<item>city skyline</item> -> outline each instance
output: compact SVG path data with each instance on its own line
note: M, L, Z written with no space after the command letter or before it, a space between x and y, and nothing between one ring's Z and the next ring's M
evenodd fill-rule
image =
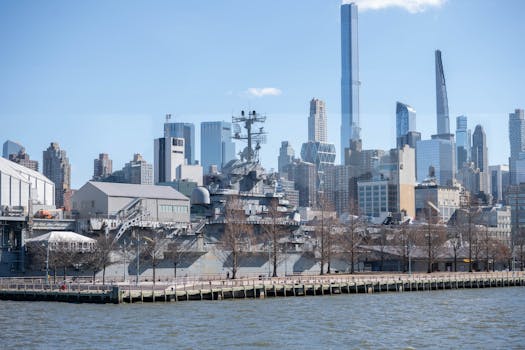
M340 1L320 2L302 6L272 2L263 4L210 4L203 9L187 4L172 5L162 2L149 6L134 3L124 8L115 3L97 3L74 6L65 2L49 4L5 2L0 5L1 38L9 54L0 58L0 72L5 78L0 85L0 118L2 122L2 142L9 140L20 141L34 160L52 142L58 142L68 153L72 167L72 188L78 188L92 177L92 161L100 153L108 153L118 170L136 153L141 153L148 162L153 163L153 139L159 136L166 113L172 113L174 122L194 123L198 129L200 122L222 120L228 122L243 109L255 109L267 115L268 142L261 151L262 166L277 169L277 156L281 141L288 140L296 151L307 138L308 102L313 95L326 102L329 140L340 150ZM487 132L490 165L507 164L510 153L507 126L509 113L525 105L525 97L520 86L525 77L520 61L525 44L520 39L525 33L518 20L523 4L517 1L499 3L466 1L448 1L437 7L428 7L422 12L413 13L400 8L359 10L360 97L361 133L364 148L395 148L395 101L403 101L418 110L418 126L424 139L435 133L436 112L433 52L438 49L442 51L446 77L450 120L462 114L469 116L469 126L481 124ZM176 16L176 25L161 24L169 14ZM238 14L239 24L227 24L230 13ZM291 27L287 20L291 14L303 20ZM128 24L139 14L143 20L134 28ZM313 41L320 46L318 52L306 51ZM209 34L210 17L219 25ZM94 16L102 7L104 14L95 20ZM56 13L59 6L61 15L55 17L46 14ZM482 24L490 20L493 24L490 29ZM181 35L187 26L192 35ZM116 28L113 18L126 30ZM314 20L324 25L307 25ZM215 56L206 54L214 48ZM198 37L199 45L191 44ZM240 33L239 26L247 29Z

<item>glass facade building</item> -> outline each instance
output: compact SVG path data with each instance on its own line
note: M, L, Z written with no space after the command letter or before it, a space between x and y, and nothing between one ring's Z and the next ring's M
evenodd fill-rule
M164 138L184 138L185 148L184 152L187 163L191 165L195 163L195 128L193 123L188 123L176 122L172 123L166 122L164 125Z
M308 141L321 142L327 143L327 119L326 115L325 102L321 100L313 98L310 102L310 114L308 120Z
M396 131L397 147L402 148L407 140L407 136L409 132L416 132L416 113L415 109L408 105L397 101L396 106Z
M446 83L440 50L435 50L435 62L436 84L436 100L437 122L437 134L450 134L449 121L448 98L447 99Z
M230 122L219 121L217 122L201 122L201 163L205 174L208 174L210 165L216 165L220 171L223 165L236 158L235 149L235 143L231 140L232 134L232 126Z
M356 4L353 3L349 4L343 4L341 7L341 67L342 71L341 84L341 163L344 163L344 149L350 147L350 140L356 140L360 139L359 115L359 70L358 47L358 9Z
M455 178L456 168L455 170L454 144L453 140L448 140L436 138L429 140L424 140L417 142L416 151L416 170L417 182L421 183L428 178L435 178L438 185L444 186L448 186L452 185Z
M467 127L467 116L462 116L456 117L456 145L457 169L460 170L464 163L470 162L471 138L471 131Z
M8 140L4 142L3 146L3 150L2 157L6 159L9 159L10 154L17 154L25 148L20 144L20 143Z

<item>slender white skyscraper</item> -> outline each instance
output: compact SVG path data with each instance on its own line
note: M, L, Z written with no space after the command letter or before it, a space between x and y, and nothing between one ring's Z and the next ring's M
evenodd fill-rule
M310 114L308 120L308 141L321 142L327 142L327 121L326 114L325 105L324 101L315 98L310 101Z
M437 134L440 135L446 134L450 134L449 121L448 100L447 95L445 78L441 56L441 51L436 49L435 54L435 62L436 84L436 99L437 121Z
M359 113L359 87L360 83L359 78L358 45L358 9L355 3L350 4L343 4L341 7L341 57L342 61L341 94L341 112L342 116L341 129L341 163L344 163L344 149L350 147L350 140L360 140Z

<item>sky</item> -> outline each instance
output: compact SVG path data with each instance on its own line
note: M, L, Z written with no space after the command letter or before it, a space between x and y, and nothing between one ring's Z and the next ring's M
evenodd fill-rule
M261 151L261 163L268 169L277 168L277 155L282 140L290 140L298 157L302 142L307 141L307 122L310 100L315 97L325 101L328 119L328 138L339 151L340 121L340 0L275 1L271 0L175 1L92 0L88 1L51 0L47 1L3 0L0 4L0 141L13 140L23 144L31 158L42 162L42 152L53 141L66 150L72 166L72 187L80 188L93 175L93 160L101 153L109 153L116 171L139 152L153 164L153 139L162 136L165 114L172 113L172 121L195 122L197 138L197 159L200 159L200 121L229 121L242 110L254 110L266 116L267 143ZM518 108L525 108L525 28L522 17L525 12L525 2L520 0L358 0L359 12L360 107L363 148L389 149L395 146L395 105L397 100L411 105L417 110L417 128L425 140L436 132L434 50L441 49L447 85L451 128L454 133L456 115L467 115L470 130L480 123L486 130L490 165L507 164L509 155L508 114ZM245 145L237 143L238 152Z

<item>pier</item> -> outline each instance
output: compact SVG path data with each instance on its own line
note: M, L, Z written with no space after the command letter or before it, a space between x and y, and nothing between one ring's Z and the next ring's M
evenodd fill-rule
M234 280L193 281L173 284L167 283L115 284L106 286L86 283L50 285L36 281L21 281L6 279L0 280L0 300L39 301L53 301L79 303L120 303L171 302L236 299L255 299L279 297L327 296L345 294L362 294L396 292L416 292L461 289L511 287L525 286L525 272L497 272L495 273L445 273L409 275L405 274L298 276L282 278L249 278Z

